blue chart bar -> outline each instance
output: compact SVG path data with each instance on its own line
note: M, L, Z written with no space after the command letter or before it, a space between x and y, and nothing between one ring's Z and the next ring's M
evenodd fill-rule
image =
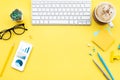
M28 47L27 52L28 53L30 48L31 47Z
M27 53L29 52L30 48L31 47L26 47L28 48L25 48L24 52Z
M18 57L22 59L26 59L26 56L21 56L23 55L19 56Z

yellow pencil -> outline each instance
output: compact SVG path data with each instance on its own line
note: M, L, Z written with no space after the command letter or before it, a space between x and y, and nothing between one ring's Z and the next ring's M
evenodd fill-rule
M6 66L9 59L14 48L14 44L13 44L10 49L9 53L6 60L5 61L4 66L3 64L2 71L0 73L0 78L2 76Z

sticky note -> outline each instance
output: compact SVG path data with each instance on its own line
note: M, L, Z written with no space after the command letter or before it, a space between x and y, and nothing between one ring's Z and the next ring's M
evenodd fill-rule
M114 43L114 39L107 30L101 30L99 34L96 36L95 35L92 41L94 43L100 48L104 51L105 51Z

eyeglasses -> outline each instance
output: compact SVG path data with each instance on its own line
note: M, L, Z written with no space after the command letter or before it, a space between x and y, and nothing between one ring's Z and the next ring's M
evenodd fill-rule
M14 26L11 28L4 30L3 29L0 33L0 39L6 40L10 39L12 34L11 31L12 30L15 34L19 35L23 34L26 30L29 30L25 28L24 23L22 24L18 24Z

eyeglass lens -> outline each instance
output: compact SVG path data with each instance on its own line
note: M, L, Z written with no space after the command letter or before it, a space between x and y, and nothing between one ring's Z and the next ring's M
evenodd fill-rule
M20 35L24 33L26 29L25 28L23 25L18 25L20 26L15 26L13 30L14 33L18 35Z
M2 37L3 40L7 40L11 38L11 32L9 31L5 31L2 36Z

